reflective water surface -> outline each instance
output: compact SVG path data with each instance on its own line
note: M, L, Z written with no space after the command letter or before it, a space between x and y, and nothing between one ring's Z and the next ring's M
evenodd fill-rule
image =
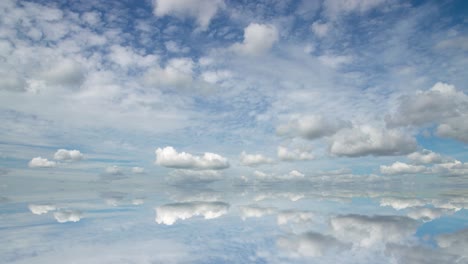
M47 178L30 175L5 175L2 180L0 260L6 263L468 263L468 220L466 184L445 178L439 178L438 184L418 182L417 178L401 180L376 176L360 176L343 174L330 177L324 175L287 181L277 181L273 179L249 179L242 177L211 183L176 184L163 181L152 175L142 175L130 178L122 177L116 180L88 179L81 181L64 180L63 176L51 175Z

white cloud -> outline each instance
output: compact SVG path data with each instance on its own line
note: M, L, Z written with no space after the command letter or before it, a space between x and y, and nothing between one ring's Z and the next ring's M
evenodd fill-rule
M232 72L227 70L219 70L217 71L206 71L201 74L201 77L204 81L212 84L221 83L229 79L233 76Z
M308 232L298 235L293 235L282 237L278 239L277 244L282 249L287 251L294 256L315 257L323 256L328 253L334 252L338 253L351 248L351 244L342 242L335 238L331 236L313 232Z
M438 246L444 249L448 252L454 254L463 256L468 259L468 253L466 250L468 247L468 228L467 228L460 230L453 233L445 234L440 235L436 237L436 239Z
M48 159L40 157L34 157L28 164L28 166L32 168L49 168L54 167L56 166L56 162L52 161L49 161Z
M347 13L356 12L363 13L368 11L381 5L387 1L385 0L364 0L366 1L358 0L325 0L323 4L325 14L331 19L336 19L340 16Z
M82 160L84 156L83 155L79 150L74 150L58 149L54 155L54 159L56 160L65 161L77 161Z
M215 16L219 9L224 7L225 5L223 0L153 0L154 10L154 14L159 17L169 15L173 15L180 18L190 17L195 18L198 24L201 29L207 29L210 23L211 19Z
M144 168L140 167L133 167L132 169L132 173L137 174L143 174L145 172Z
M122 168L121 168L117 166L113 165L114 166L108 166L105 170L106 173L112 175L122 175L123 173L123 172Z
M216 170L225 169L229 167L229 163L227 159L217 154L213 153L206 152L203 156L195 156L191 154L184 152L178 153L172 146L168 146L163 149L159 148L155 151L156 155L156 159L155 163L161 166L172 168L187 169Z
M438 82L430 89L426 91L419 91L413 95L403 96L400 100L397 111L392 115L385 117L388 126L417 126L434 123L438 124L437 131L437 135L456 139L464 142L468 142L468 125L464 122L467 118L468 108L468 97L463 91L457 90L454 85Z
M388 130L380 129L368 126L361 126L348 129L343 129L331 138L330 153L340 156L347 156L351 157L371 155L379 156L403 155L413 152L417 146L415 138L399 130L394 129Z
M440 208L420 207L413 207L408 210L408 216L414 219L426 221L431 221L444 215L447 215L452 214L456 211L453 209Z
M386 256L397 261L393 263L408 263L427 264L450 263L460 263L456 261L461 259L458 256L448 253L444 250L437 249L428 247L414 246L408 246L391 243L386 245L385 252Z
M449 161L448 159L443 157L439 154L426 149L423 150L419 152L416 152L412 153L407 156L410 160L418 164L443 163L441 162Z
M432 173L440 175L457 176L463 176L468 175L468 164L467 162L463 162L456 160L453 161L434 165L432 168Z
M82 214L80 211L74 210L66 210L62 211L54 212L54 217L59 223L74 222L78 222L82 218Z
M274 181L293 180L299 180L304 179L305 175L297 170L293 170L289 172L289 173L281 175L272 174L266 173L260 171L256 171L255 170L254 175L257 180L264 181Z
M193 74L194 62L189 58L174 58L169 60L166 64L164 68L157 66L149 69L145 76L145 80L147 84L156 86L164 88L168 86L171 87L182 87L180 88L188 87L193 81Z
M227 213L229 208L229 204L222 202L187 202L185 203L180 203L168 204L155 208L156 212L156 216L155 220L158 224L173 225L178 219L183 220L191 218L195 216L201 215L206 219L212 219L217 218Z
M45 204L41 205L29 204L31 205L28 205L29 210L34 214L39 215L49 213L47 212L52 211L56 210L56 206L52 205Z
M283 161L287 161L306 160L311 160L315 158L313 154L307 151L304 151L300 149L288 149L287 147L279 146L278 145L277 154L278 158Z
M351 63L353 59L351 56L339 55L334 55L328 54L326 55L322 55L318 57L319 60L322 64L331 68L337 68L345 64Z
M274 25L264 24L250 23L244 30L244 39L242 43L233 44L232 48L237 51L243 54L250 55L261 55L267 52L279 39L279 35L278 31Z
M270 207L262 207L255 205L249 205L247 206L239 206L240 215L242 219L242 220L246 220L248 218L259 218L264 216L273 214L276 212L276 208Z
M323 23L316 21L311 25L311 29L315 35L321 38L327 35L328 32L330 28L330 25L327 23Z
M260 154L247 154L247 153L243 151L240 156L240 164L244 166L248 166L253 167L265 164L270 164L274 162L273 159L266 157Z
M145 200L140 198L136 198L138 199L133 199L132 202L133 205L140 205L144 204Z
M387 242L400 243L410 237L415 233L419 223L415 220L407 217L399 216L377 216L355 215L334 216L330 222L335 235L338 239L351 242L362 247L368 248L381 243L389 243Z
M427 171L427 169L425 166L417 165L413 165L400 162L396 162L389 166L381 165L380 168L380 172L383 174L391 175L402 174L414 174L423 173Z
M46 70L44 70L40 73L38 77L46 82L47 84L52 85L63 86L69 88L75 88L81 86L85 79L85 74L83 68L80 63L71 59L62 59L64 60L57 61L48 65Z
M341 120L332 120L324 117L320 115L311 115L307 116L295 116L291 118L287 124L282 124L277 127L277 134L282 135L298 136L307 139L311 140L319 138L326 136L330 136L334 134L342 128L350 126L350 124Z
M403 198L394 198L388 197L390 198L382 198L380 201L380 206L390 206L397 210L406 209L404 208L412 207L423 206L427 204L427 202L423 200L419 199Z
M207 170L199 171L191 170L180 169L170 172L168 179L166 178L169 183L184 184L192 183L193 184L202 184L200 183L206 184L211 182L218 181L223 179L222 173L220 171L212 170Z
M20 92L25 91L27 85L25 79L20 76L16 71L11 70L7 71L3 71L3 69L0 69L0 90L5 90L9 91ZM1 45L0 48L2 48Z
M312 221L314 217L315 217L313 213L306 211L289 210L285 210L278 213L277 218L277 224L280 225L284 225L291 222L294 223L303 223Z

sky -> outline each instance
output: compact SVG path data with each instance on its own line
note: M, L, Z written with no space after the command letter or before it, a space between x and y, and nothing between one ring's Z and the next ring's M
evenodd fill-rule
M317 263L346 262L348 254L332 259L333 252L350 251L362 263L376 257L394 256L395 263L408 259L418 263L428 263L423 255L442 254L446 261L465 261L467 257L450 246L467 233L466 193L468 169L468 55L468 4L464 1L310 0L136 0L103 1L71 0L38 1L1 0L0 7L0 204L6 213L0 219L7 222L0 231L18 243L0 252L0 259L21 263L31 261L23 248L44 236L62 232L63 225L52 232L48 222L74 224L101 235L91 238L75 230L79 246L92 257L121 248L128 249L128 241L117 241L114 248L93 249L83 241L102 242L108 238L105 220L123 218L109 227L127 231L135 246L127 254L138 255L138 248L162 247L168 255L149 255L134 262L219 263L219 256L192 260L195 243L186 246L187 235L196 236L193 225L181 226L170 240L168 230L182 220L200 216L205 219L225 219L205 230L199 239L216 237L219 232L228 237L219 246L226 245L233 235L219 231L225 226L233 227L224 232L233 232L251 217L278 217L277 221L252 222L258 236L239 244L249 261L261 263L301 262L302 258L325 257ZM317 206L325 230L305 228L313 217L304 199ZM273 233L279 237L266 239L265 232L295 218L301 228ZM36 263L60 260L52 248L39 248ZM382 229L386 222L394 226L396 236L385 239ZM414 235L432 237L423 243L405 240ZM276 256L275 246L290 253ZM48 215L37 224L31 216ZM22 241L15 229L33 240ZM429 221L443 216L445 220L429 225ZM96 226L79 221L94 218ZM337 200L345 200L349 208L340 212L344 207ZM150 223L142 224L149 213L152 219ZM358 237L361 232L370 232L369 237ZM145 232L159 234L150 239ZM226 256L235 257L235 252L226 252ZM261 197L271 197L266 205ZM151 229L154 225L163 226L156 231ZM236 218L229 213L236 207ZM373 231L359 230L371 226Z

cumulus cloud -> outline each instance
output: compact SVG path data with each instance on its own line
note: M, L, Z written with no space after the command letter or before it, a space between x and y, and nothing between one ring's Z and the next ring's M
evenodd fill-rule
M233 49L242 54L251 55L261 55L265 53L270 50L273 45L279 40L279 35L278 31L274 25L264 24L250 23L244 30L244 39L242 43L237 43L232 46Z
M54 217L59 223L74 222L78 222L82 218L82 214L80 211L74 210L66 210L62 211L54 212Z
M112 175L122 175L123 173L123 172L122 168L121 168L117 166L113 165L114 166L108 166L105 170L106 173Z
M420 164L441 163L446 161L450 161L450 159L446 158L439 154L426 149L423 150L419 152L416 152L412 153L407 156L412 162L419 164Z
M435 174L441 175L454 176L463 176L468 175L468 163L466 162L462 162L457 160L453 160L455 161L438 164L436 164L431 168L431 172Z
M414 234L418 226L418 222L412 218L401 216L377 216L355 215L346 215L333 217L330 221L331 226L337 238L343 241L348 241L363 247L368 248L380 243L400 243Z
M369 126L361 126L342 130L331 138L330 153L339 156L346 156L351 157L371 155L378 156L382 156L403 155L415 151L417 146L415 138L399 130L394 129L390 130L380 129Z
M279 146L278 145L277 154L278 158L283 161L288 161L307 160L311 160L315 158L313 154L307 151L306 151L299 149L288 149L287 147Z
M437 135L456 139L464 142L468 142L468 126L465 121L468 117L468 96L462 91L457 90L454 85L438 82L430 89L426 91L418 91L416 94L403 96L400 100L396 113L385 118L387 125L391 127L400 126L418 126L428 124L438 124L437 131Z
M77 161L82 160L84 156L83 155L79 150L72 150L60 149L54 154L54 158L55 160L66 161Z
M192 84L193 80L193 73L194 63L192 59L188 58L173 58L168 61L164 67L158 67L160 66L153 67L148 70L145 75L145 80L148 85L165 88L166 87L178 87L182 88L187 87Z
M390 197L386 198L382 198L380 201L380 206L390 206L397 210L406 209L404 208L412 207L423 206L427 204L427 202L423 200L419 199L407 198L399 198Z
M317 257L322 256L328 253L336 252L337 253L351 248L351 244L342 242L332 236L322 234L313 232L308 232L299 235L295 235L285 236L278 239L277 244L281 249L288 251L291 255L296 256L313 257Z
M270 164L274 162L273 159L266 157L260 154L248 154L244 151L243 151L240 156L240 164L244 166L248 166L253 167L265 164Z
M286 174L280 175L279 175L271 173L267 173L260 171L255 171L254 174L255 178L260 181L273 181L292 180L300 180L304 179L305 175L297 170L293 170Z
M143 174L145 172L144 168L140 167L133 167L132 169L132 173L137 174Z
M223 179L222 173L220 171L212 170L205 170L199 171L192 170L178 169L170 172L169 177L165 179L170 183L179 184L205 184L221 180Z
M213 17L215 16L219 9L225 7L224 0L153 0L154 11L153 12L156 16L161 17L168 15L173 15L177 17L182 18L188 17L195 18L197 23L201 29L207 29Z
M52 205L45 204L41 205L29 204L31 205L28 205L29 210L34 214L39 215L49 213L47 212L52 211L56 210L56 206Z
M156 216L155 220L157 224L173 225L178 219L183 220L191 218L195 216L202 216L206 219L212 219L217 218L227 213L229 208L229 204L222 202L187 202L185 203L178 203L168 204L155 208L156 212Z
M47 66L47 69L40 73L38 77L46 82L47 84L52 85L65 86L63 87L73 88L81 86L85 79L83 68L79 63L73 60L69 59L64 59Z
M460 257L449 253L443 250L425 247L417 246L408 246L391 243L386 245L385 252L386 255L395 259L396 259L397 263L416 263L427 264L450 263L459 263Z
M170 168L187 169L210 170L216 170L225 169L229 167L229 163L227 159L217 154L213 153L206 152L203 156L195 156L191 154L184 152L178 153L172 146L168 146L164 148L159 148L155 151L156 155L156 159L155 163L161 166Z
M28 164L28 166L31 168L49 168L54 167L56 166L56 162L52 161L49 161L48 159L40 157L34 157Z
M302 138L311 140L327 136L331 136L340 130L351 125L349 123L341 120L334 120L326 118L320 115L309 115L307 116L297 116L293 117L287 124L282 124L278 126L276 130L278 135L282 135L297 136Z
M453 209L440 208L422 207L413 207L408 210L408 216L414 219L426 221L431 221L444 215L447 215L452 214L456 211Z
M312 221L315 216L312 212L304 211L290 210L286 210L278 213L277 218L277 224L280 225L284 225L288 223L303 223Z
M427 168L425 166L417 165L413 165L400 162L396 162L389 166L385 166L385 165L380 166L380 172L383 174L391 175L402 174L415 174L422 173L426 172Z
M270 207L262 207L255 205L248 205L246 206L239 206L240 215L242 219L242 220L246 220L248 218L259 218L264 216L273 214L276 212L276 208Z
M316 21L311 25L311 29L316 36L321 38L322 37L326 36L330 28L330 25L327 23L323 23Z
M460 230L453 233L445 234L440 235L436 237L436 240L439 247L444 249L450 253L463 256L468 259L468 253L466 250L468 247L468 228L464 229Z
M385 0L369 0L365 1L357 0L325 0L323 4L324 8L324 13L331 19L337 19L342 15L354 12L364 13L368 11L381 5L387 1Z

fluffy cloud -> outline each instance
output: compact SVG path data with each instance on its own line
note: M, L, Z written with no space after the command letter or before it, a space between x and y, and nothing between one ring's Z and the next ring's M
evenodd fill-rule
M455 160L455 161L438 164L437 164L432 167L432 173L440 175L455 176L461 176L468 175L468 163Z
M105 169L105 171L107 174L114 175L122 175L123 173L123 172L122 168L121 168L117 166L113 165L114 166L110 166Z
M167 15L173 15L180 18L190 17L195 18L200 28L205 29L209 26L211 19L215 16L219 9L224 7L225 5L223 0L153 0L154 10L154 14L159 17Z
M319 233L311 232L307 232L307 233L282 237L277 241L277 245L284 250L288 251L290 253L294 256L315 257L322 256L328 253L335 252L340 252L347 249L351 249L351 244L342 242L331 236L325 235Z
M314 214L310 212L306 211L289 210L285 210L278 213L277 218L277 224L280 225L284 225L291 222L296 223L310 222L314 217Z
M147 84L159 87L178 87L182 88L187 87L193 82L193 74L194 62L189 58L174 58L169 60L163 68L158 66L152 68L148 70L145 76L145 80Z
M314 33L317 36L321 38L322 37L326 36L329 30L330 26L328 23L321 23L316 21L311 25L311 29Z
M357 0L325 0L323 4L325 14L331 19L337 19L341 15L353 12L363 13L377 7L386 2L386 0L369 0L365 1Z
M247 154L247 153L243 151L240 156L240 164L244 166L249 166L253 167L258 166L264 164L269 164L273 163L273 159L266 157L260 154Z
M336 237L344 241L348 241L366 248L373 246L379 243L389 243L387 242L399 243L413 235L418 227L418 222L415 220L408 217L398 216L377 216L355 215L345 215L332 218L330 223Z
M437 243L440 247L453 254L464 256L466 258L468 258L468 253L466 250L468 247L468 228L466 228L456 232L448 234L443 234L437 237L436 238Z
M54 167L56 166L56 162L52 161L49 161L48 159L40 157L35 157L37 158L33 158L28 164L29 167L32 168L49 168Z
M166 180L170 183L179 184L185 184L189 183L194 184L205 184L224 179L223 178L221 171L209 170L198 171L190 170L179 169L174 171L170 172L169 176Z
M163 149L159 148L155 151L156 155L156 159L155 163L161 166L172 168L187 169L194 169L205 170L209 169L216 170L225 169L229 167L229 163L227 159L217 154L213 153L206 152L203 156L194 156L191 154L184 152L179 153L172 147L168 146Z
M239 206L240 215L243 220L244 220L248 218L259 218L268 215L274 214L276 212L276 208L270 207L260 207L256 205L251 205L247 206Z
M294 180L300 180L304 179L304 174L296 170L293 170L289 172L289 173L281 175L265 173L260 171L255 171L254 174L255 178L260 181L275 181Z
M285 147L281 146L278 146L277 153L278 158L283 161L287 161L306 160L311 160L315 158L314 155L309 152L301 150L302 149L289 149Z
M185 203L178 203L168 204L155 208L156 212L156 216L155 220L158 224L173 225L178 219L183 220L188 219L192 217L201 215L206 219L212 219L217 218L227 213L229 208L229 204L222 202L187 202Z
M244 39L242 43L233 44L232 48L242 54L251 55L260 55L266 53L279 39L279 35L278 31L274 25L264 24L250 23L244 30Z
M412 153L407 156L410 160L418 164L441 163L447 161L448 159L443 157L439 154L426 149L423 150L419 152L416 152Z
M63 86L69 88L75 88L81 86L85 79L83 68L79 63L73 60L69 59L65 59L56 62L50 65L48 65L47 70L45 70L39 74L38 78L45 81L47 84L52 85Z
M419 219L425 221L431 221L444 215L447 215L452 214L456 211L453 209L440 208L420 207L413 207L408 210L408 216L414 219Z
M47 212L52 211L56 210L56 206L52 205L46 205L48 204L41 205L37 205L31 204L29 205L28 206L29 210L34 214L39 215L49 213Z
M54 217L59 223L74 222L78 222L82 218L82 214L80 211L74 210L65 210L63 211L59 211L54 213Z
M362 126L349 129L344 129L335 135L333 136L330 147L330 152L335 155L352 157L369 155L380 156L403 155L413 152L417 146L415 138L399 130L389 130L379 129L368 126Z
M334 134L343 128L350 126L350 124L346 122L339 120L334 120L328 119L320 115L310 115L308 116L304 116L294 117L286 124L282 124L277 127L277 134L281 135L298 136L307 139L311 140L319 138L326 136L330 136Z
M54 154L54 158L55 160L66 161L77 161L82 160L84 156L83 155L79 150L72 150L60 149Z
M415 246L412 247L390 243L386 245L385 252L386 255L395 259L396 259L396 263L416 263L427 264L450 263L456 263L461 257L445 252L447 251L432 248Z
M453 138L464 142L468 142L468 126L465 121L468 117L468 96L462 91L457 90L455 86L444 83L438 82L430 89L426 91L419 91L413 95L403 96L400 101L397 111L392 115L386 117L387 125L392 127L399 126L416 126L435 123L439 124L437 128L437 134L440 136Z
M385 166L385 165L380 166L380 172L383 174L391 175L402 174L415 174L422 173L426 172L427 168L425 166L415 165L408 164L400 162L396 162L389 166Z
M405 209L406 208L410 207L423 206L427 204L427 202L423 200L419 199L401 198L382 198L380 201L380 206L390 206L397 210Z
M144 168L140 167L133 167L132 169L132 173L137 174L143 174L145 172Z

